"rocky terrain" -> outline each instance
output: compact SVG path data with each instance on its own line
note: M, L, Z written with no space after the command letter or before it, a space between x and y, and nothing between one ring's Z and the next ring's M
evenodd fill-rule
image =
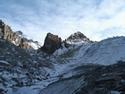
M124 66L125 68L125 62L121 61L118 61L118 63L111 65L107 66L99 65L84 65L77 68L74 70L78 72L78 73L80 72L76 70L80 70L81 74L76 74L70 78L66 78L50 85L46 88L41 91L40 94L51 94L51 92L55 92L52 94L125 94L125 71Z
M38 47L38 42L35 42L24 37L21 31L13 32L10 27L1 21L0 22L0 94L125 94L125 37L123 36L119 37L115 37L106 39L99 42L93 42L83 34L81 32L77 32L73 34L63 41L59 36L48 33L45 39L43 47ZM33 43L38 48L37 50L33 49Z
M84 77L86 84L82 85L81 86L79 89L74 92L74 94L125 94L125 72L124 74L125 70L125 62L121 61L116 62L118 63L112 65L106 66L100 66L96 68L86 72L84 75L85 75L85 79Z

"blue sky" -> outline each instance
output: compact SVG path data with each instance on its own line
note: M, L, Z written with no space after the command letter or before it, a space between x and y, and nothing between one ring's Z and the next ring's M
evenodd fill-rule
M93 40L97 40L96 41L104 39L108 37L125 35L125 0L0 0L0 18L4 20L5 22L11 26L14 31L16 31L20 30L28 37L43 43L45 37L47 32L50 32L58 35L64 39L70 35L71 34L77 31L81 31L83 33L88 37Z

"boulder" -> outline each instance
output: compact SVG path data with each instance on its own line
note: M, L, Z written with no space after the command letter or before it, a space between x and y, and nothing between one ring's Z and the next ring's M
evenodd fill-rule
M40 50L46 53L51 54L55 52L55 51L61 47L62 40L61 39L61 38L56 35L54 35L50 33L48 33L45 39L43 47L40 48Z

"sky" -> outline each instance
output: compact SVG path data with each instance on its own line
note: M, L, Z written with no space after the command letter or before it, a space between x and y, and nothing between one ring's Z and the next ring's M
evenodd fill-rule
M86 35L90 39L95 41L99 41L106 38L116 36L125 36L125 0L0 0L0 19L1 19L7 24L15 31L21 30L24 34L27 37L40 42L43 43L45 37L48 32L50 32L59 36L63 39L67 38L69 36L73 33L79 31Z

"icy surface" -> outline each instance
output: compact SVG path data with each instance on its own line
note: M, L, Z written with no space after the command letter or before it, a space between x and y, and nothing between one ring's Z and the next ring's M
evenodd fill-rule
M30 86L21 87L15 88L16 87L8 89L8 94L39 94L40 91L40 94L72 94L73 91L81 86L81 84L84 84L84 77L78 77L77 79L77 76L82 74L84 72L82 68L82 66L80 70L80 66L87 64L95 64L108 65L113 64L120 60L125 60L125 51L124 53L125 45L125 37L116 37L118 38L113 38L104 40L100 42L90 43L82 43L75 45L70 46L72 47L67 48L63 48L58 50L51 56L45 56L39 55L40 60L43 60L43 62L48 62L50 63L55 67L51 68L45 68L42 67L38 70L40 70L44 69L49 75L42 80L40 81L36 81L36 83ZM10 74L6 71L0 74L4 76L3 77L7 79L12 78L12 76L13 76L18 79L18 75L16 74ZM25 77L25 69L20 76L21 78ZM9 63L1 60L0 62L7 64ZM15 83L10 81L8 84L12 85ZM114 94L120 94L118 93L111 93ZM37 60L34 62L37 63ZM36 71L35 69L32 70ZM37 75L38 77L40 76L38 75ZM35 54L34 57L35 59Z
M102 64L106 65L113 64L120 60L125 60L125 54L124 50L125 46L125 37L118 37L116 38L104 40L98 43L93 44L91 47L86 50L85 54L83 54L83 58L79 60L82 61L85 63L93 63Z

